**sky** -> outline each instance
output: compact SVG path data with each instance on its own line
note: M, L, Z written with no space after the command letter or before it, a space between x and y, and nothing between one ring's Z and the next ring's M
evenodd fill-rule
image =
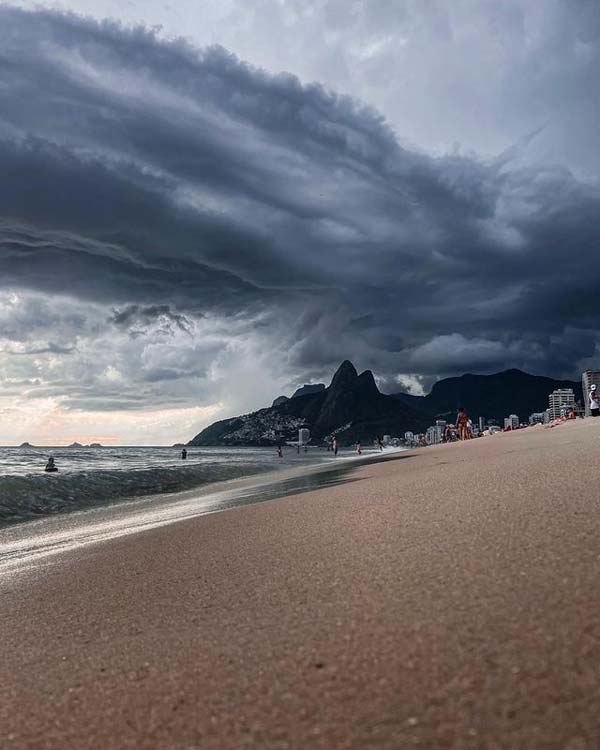
M452 0L218 0L75 0L54 4L24 1L0 4L0 444L92 442L111 444L167 444L187 440L212 421L259 408L306 382L327 382L343 358L374 371L382 391L426 392L439 377L517 367L538 374L576 378L586 366L599 366L600 116L600 6L595 0Z

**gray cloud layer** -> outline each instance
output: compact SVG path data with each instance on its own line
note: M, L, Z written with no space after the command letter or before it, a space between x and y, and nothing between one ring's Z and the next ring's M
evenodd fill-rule
M43 11L28 13L0 6L0 291L22 294L28 315L12 304L4 322L4 356L13 362L17 344L21 354L47 355L59 360L61 375L50 382L44 371L36 373L44 393L64 393L71 408L128 407L151 397L156 405L211 403L221 398L210 369L230 362L233 341L253 341L279 379L300 380L324 375L344 357L373 368L389 384L400 373L432 377L469 370L486 371L512 366L558 375L573 374L596 353L600 317L597 303L600 185L576 178L566 167L522 161L519 147L494 160L458 153L435 157L402 146L379 113L316 85L303 86L290 74L274 76L248 66L219 46L201 51L182 41L163 41L150 32ZM14 386L32 379L19 364Z

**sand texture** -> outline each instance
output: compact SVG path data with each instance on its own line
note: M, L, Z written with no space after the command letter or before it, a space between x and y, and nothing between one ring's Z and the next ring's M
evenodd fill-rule
M56 556L47 565L5 577L0 586L2 599L0 653L0 747L63 750L205 750L250 748L259 750L445 748L600 750L600 418L548 429L538 428L408 453L394 461L357 468L345 484L182 522Z

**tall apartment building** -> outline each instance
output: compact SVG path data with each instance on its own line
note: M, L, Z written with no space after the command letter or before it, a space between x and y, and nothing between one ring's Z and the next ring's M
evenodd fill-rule
M582 375L582 384L585 413L585 417L590 416L589 392L591 384L596 384L600 390L600 370L586 370Z
M426 440L427 444L437 444L442 442L447 422L444 420L436 420L436 424L428 428L426 432Z
M575 397L572 389L558 389L549 394L549 407L550 419L556 419L564 415L566 410L575 408Z

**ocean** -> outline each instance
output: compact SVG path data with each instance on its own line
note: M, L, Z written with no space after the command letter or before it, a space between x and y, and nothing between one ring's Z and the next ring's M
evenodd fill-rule
M325 450L313 448L298 455L295 448L283 448L283 458L278 458L275 448L240 448L218 447L189 448L187 460L180 460L181 449L169 447L40 448L34 447L14 448L0 448L0 527L31 520L50 515L110 505L146 496L167 495L253 475L298 467L312 467L353 457L352 451L344 451L336 458ZM49 455L54 456L58 473L43 472Z

